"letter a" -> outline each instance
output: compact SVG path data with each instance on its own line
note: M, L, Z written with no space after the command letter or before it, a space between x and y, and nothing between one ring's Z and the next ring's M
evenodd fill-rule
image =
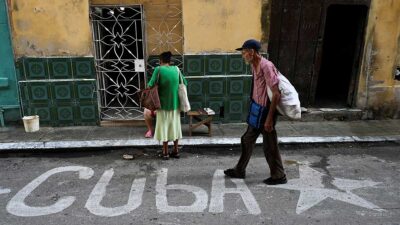
M171 185L173 184L167 185L167 175L168 169L162 168L158 173L156 188L157 195L156 196L156 205L158 210L163 213L174 212L202 212L206 209L208 201L208 196L205 190L199 187L190 185L182 185L184 184L178 185L179 184ZM183 190L188 192L192 192L195 196L195 200L193 204L189 206L172 206L168 205L167 194L167 190Z
M146 178L135 179L132 184L131 189L129 195L128 203L126 205L112 208L105 207L100 204L102 200L106 193L106 188L112 178L114 173L113 168L105 171L100 179L92 191L85 206L90 212L98 216L109 217L117 216L121 215L126 214L134 210L142 204L142 198L146 180Z
M60 167L52 169L41 175L32 181L19 191L9 202L6 208L8 212L14 215L23 217L27 217L40 216L52 214L60 212L72 205L76 198L72 196L62 197L55 203L53 205L41 207L33 207L29 206L24 203L25 198L29 196L37 187L45 181L51 176L58 173L65 172L79 172L79 179L88 179L92 177L94 173L92 169L88 167L74 166L68 166L66 167Z
M228 193L232 193L239 194L242 198L246 207L250 214L259 215L261 211L256 200L251 192L246 185L243 180L239 179L231 179L232 182L236 184L237 188L225 188L225 177L222 170L216 170L212 182L211 198L210 201L209 212L218 213L222 213L224 209L224 195Z

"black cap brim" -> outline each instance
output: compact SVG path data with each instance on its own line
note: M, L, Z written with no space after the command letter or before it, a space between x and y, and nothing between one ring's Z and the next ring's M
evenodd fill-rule
M237 51L242 51L243 50L242 46L241 48L236 48Z

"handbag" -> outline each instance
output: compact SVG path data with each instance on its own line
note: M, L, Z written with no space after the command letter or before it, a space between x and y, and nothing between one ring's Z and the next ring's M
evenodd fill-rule
M182 75L178 67L176 67L178 71L179 77L178 95L179 96L180 104L180 110L184 112L187 112L191 110L191 108L190 103L188 99L187 90L186 86L183 81Z
M157 80L154 86L150 88L147 88L141 91L140 102L141 106L146 108L152 111L156 110L161 108L161 105L158 92L158 84L160 69L159 70L157 76Z
M268 108L257 103L250 97L250 101L249 110L246 121L248 125L256 129L259 129L264 127L264 124L267 117L268 112ZM252 96L252 95L254 88L254 75L253 77L250 95Z
M296 120L301 119L301 108L299 99L297 91L287 78L278 71L278 77L279 81L278 88L281 94L280 102L277 105L277 110L283 115ZM267 86L267 90L269 98L272 101L273 94L270 88L270 87Z
M247 120L248 125L254 128L259 129L263 127L266 119L267 117L267 111L268 113L267 107L262 106L257 103L252 99L251 98Z

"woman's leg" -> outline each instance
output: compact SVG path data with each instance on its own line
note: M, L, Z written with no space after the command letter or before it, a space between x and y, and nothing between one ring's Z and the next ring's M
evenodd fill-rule
M163 142L163 156L167 156L169 154L168 149L168 142Z
M174 147L173 151L170 155L170 157L174 158L178 158L176 159L180 158L180 156L178 150L178 143L179 139L176 139L174 142Z
M178 142L179 140L178 139L174 141L174 147L173 152L174 154L178 154Z
M153 133L154 135L153 123L153 119L152 114L150 110L145 108L144 111L144 115L145 123L147 127L148 131L146 132L146 136L149 131L150 131L152 137Z

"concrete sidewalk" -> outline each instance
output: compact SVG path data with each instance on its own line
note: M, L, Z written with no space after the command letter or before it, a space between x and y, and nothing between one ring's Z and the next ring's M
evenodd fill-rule
M106 127L93 126L89 127L41 127L40 131L26 134L23 127L16 127L0 128L0 151L13 150L26 150L45 149L68 148L127 147L156 146L160 144L157 140L144 138L144 134L146 130L145 126L133 127ZM277 127L279 142L283 144L324 143L379 142L396 142L400 143L400 120L360 120L356 121L329 121L307 122L278 121ZM192 146L205 145L236 145L240 144L240 137L245 131L247 125L243 123L241 124L212 124L212 136L208 137L206 127L200 128L189 138L188 124L183 124L183 138L180 142L180 145ZM262 143L262 136L257 141L257 143Z

